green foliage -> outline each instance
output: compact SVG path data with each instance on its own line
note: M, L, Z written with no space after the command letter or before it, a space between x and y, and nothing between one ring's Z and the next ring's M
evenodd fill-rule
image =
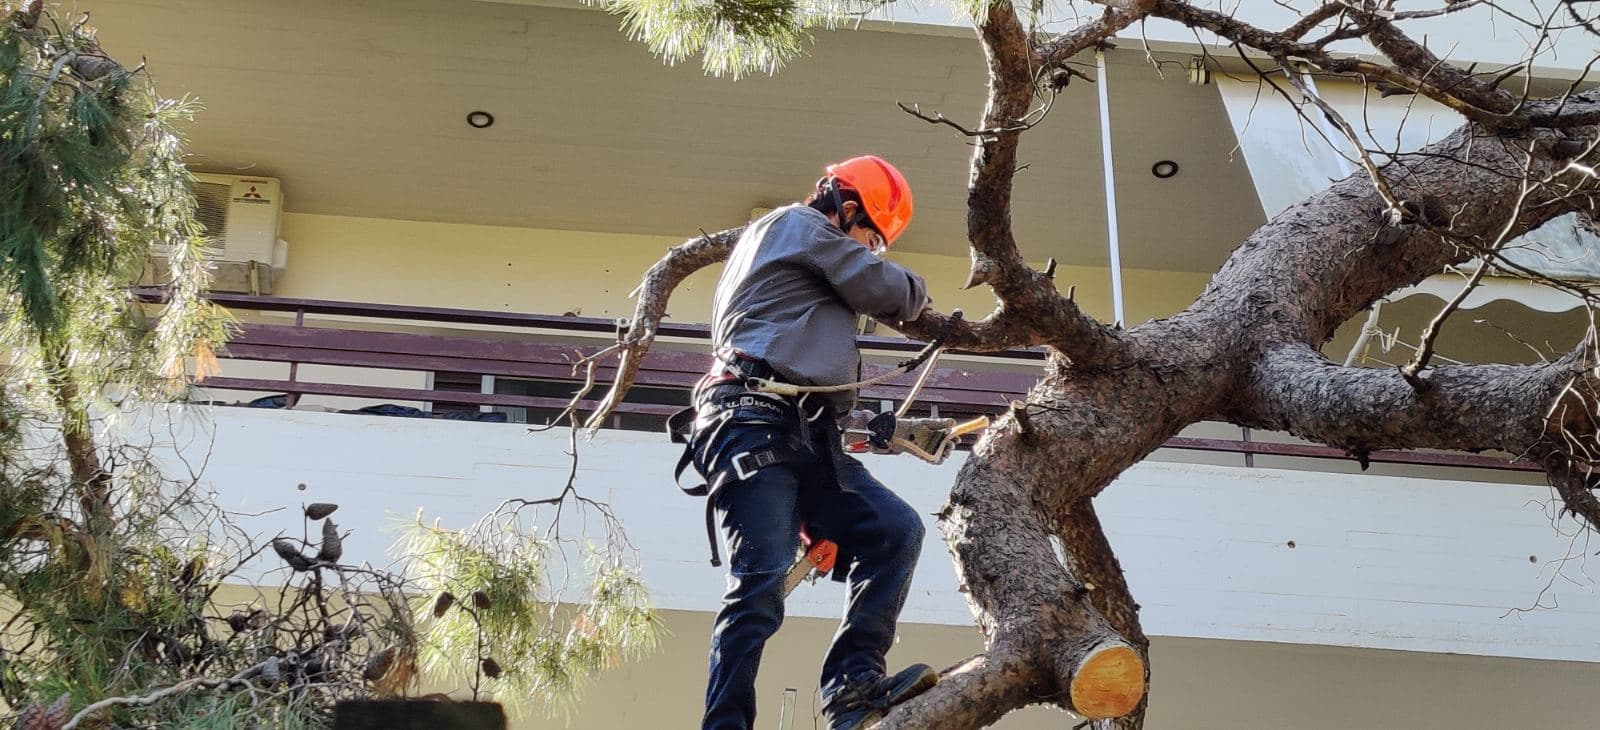
M0 24L0 289L5 313L0 341L29 365L38 384L71 376L76 400L58 407L86 407L96 401L110 382L126 395L148 398L174 392L186 357L206 359L226 334L227 318L200 297L206 281L203 248L178 126L190 121L198 106L159 98L146 76L127 70L104 56L89 26L61 26L48 13L30 25L24 12L1 4L7 21ZM130 291L154 251L164 252L175 272L169 299L156 322Z
M224 581L265 546L234 528L193 475L161 462L149 442L119 443L110 425L122 401L144 404L182 395L190 372L204 374L231 323L205 300L205 253L178 128L192 119L196 104L160 98L145 75L105 56L86 22L66 23L36 3L0 2L0 341L9 365L0 374L0 614L11 620L0 626L0 697L13 711L65 695L70 708L184 682L192 689L143 707L120 707L95 720L94 726L184 728L326 728L336 699L408 693L416 686L418 659L472 678L475 694L486 677L511 702L567 703L592 673L652 647L659 627L636 574L620 557L620 530L608 513L607 556L594 558L588 603L564 607L551 583L552 565L563 553L556 541L522 531L516 512L498 512L466 533L419 528L412 539L419 585L386 571L341 563L343 538L324 504L306 520L322 522L316 545L283 536L271 541L263 559L279 559L287 584L238 605L218 599ZM165 257L172 278L159 309L141 303L132 291L153 252ZM418 636L409 601L447 588L464 598Z
M13 708L68 693L73 705L183 677L205 661L221 667L253 659L212 638L205 618L222 571L210 568L220 515L192 481L166 479L147 452L93 437L116 410L112 397L154 400L181 394L188 360L206 361L228 332L228 318L202 298L207 276L178 126L193 118L195 104L161 99L143 73L126 69L104 54L86 22L64 22L36 3L0 2L0 342L9 363L0 379L0 590L10 619L0 631L0 696ZM135 299L133 288L153 252L169 258L174 281L166 305L154 310ZM171 705L175 724L186 711L182 702Z
M624 18L623 27L632 39L645 42L652 52L673 66L699 54L705 73L718 76L729 75L737 78L754 73L773 73L803 53L811 41L814 28L833 29L886 2L854 0L586 0Z
M416 601L422 627L421 666L433 676L471 682L475 693L483 681L514 715L525 716L534 703L551 715L570 710L590 677L623 661L640 657L656 647L662 629L636 569L622 560L621 544L609 543L605 554L590 550L583 576L589 582L586 593L577 604L564 604L551 576L565 572L562 543L527 526L519 514L500 511L462 532L416 523L409 530L401 550L412 562L409 571L426 593ZM485 660L492 660L491 670L485 671Z

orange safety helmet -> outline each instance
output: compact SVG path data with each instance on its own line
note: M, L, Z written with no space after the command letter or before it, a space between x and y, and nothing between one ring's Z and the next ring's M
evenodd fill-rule
M894 166L877 156L868 155L851 158L826 167L826 173L839 181L843 187L854 190L860 196L865 213L876 229L883 235L886 245L892 245L910 223L913 212L912 192L906 179Z

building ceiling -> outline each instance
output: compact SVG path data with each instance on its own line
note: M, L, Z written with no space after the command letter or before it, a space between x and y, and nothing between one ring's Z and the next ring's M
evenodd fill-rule
M144 57L165 96L197 96L206 109L189 132L195 170L275 176L283 180L287 209L296 212L685 237L741 223L751 210L801 197L827 161L868 151L890 158L906 172L916 190L917 219L902 243L904 250L964 255L966 164L971 149L953 129L917 121L894 106L897 100L970 121L981 108L985 81L979 48L972 38L868 30L823 34L809 55L773 78L707 79L695 65L668 69L618 31L616 18L588 9L420 0L279 0L84 0L109 51L125 60ZM1111 112L1123 266L1208 273L1262 220L1262 213L1216 88L1189 85L1180 67L1168 65L1163 79L1140 49L1110 53ZM1074 80L1042 123L1023 137L1014 203L1018 239L1031 260L1104 266L1107 235L1096 88ZM473 109L492 112L494 126L475 130L465 120ZM1178 162L1178 175L1158 180L1150 171L1159 159Z

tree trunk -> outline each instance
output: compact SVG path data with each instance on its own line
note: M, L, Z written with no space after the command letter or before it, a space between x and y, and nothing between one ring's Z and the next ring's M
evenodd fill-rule
M1179 0L1118 0L1099 18L1042 45L1022 27L1011 2L985 3L975 19L989 74L989 96L978 128L963 131L974 146L968 183L967 233L973 260L968 285L986 284L997 294L997 309L979 322L957 322L931 311L897 329L972 352L1045 344L1052 352L1044 377L1023 402L1014 403L974 447L940 513L940 525L977 624L987 640L986 652L956 667L934 689L895 708L881 728L966 728L983 726L1028 703L1050 703L1080 712L1105 730L1138 728L1144 716L1148 645L1137 608L1091 501L1103 488L1188 425L1208 419L1289 432L1361 454L1382 448L1502 449L1542 460L1566 505L1592 526L1600 526L1600 501L1593 496L1600 469L1596 358L1587 345L1556 363L1528 366L1417 367L1414 373L1338 366L1319 352L1337 327L1384 295L1473 258L1490 259L1503 243L1567 212L1600 219L1600 197L1592 170L1600 160L1600 90L1524 103L1468 71L1452 68L1362 4L1329 4L1279 34ZM1029 269L1012 234L1010 202L1019 134L1028 129L1041 78L1110 33L1152 12L1279 58L1284 67L1263 74L1292 77L1291 56L1328 70L1380 80L1434 98L1474 120L1441 141L1380 166L1363 156L1366 172L1337 183L1271 219L1234 250L1198 300L1179 314L1124 330L1097 323L1057 290L1050 272ZM690 271L725 257L735 240L724 232L676 248L647 275L611 404L625 388L675 283ZM1323 42L1302 40L1334 16L1351 37L1367 35L1392 65L1329 56Z
M41 349L47 359L48 383L62 419L61 436L70 476L78 495L86 528L92 533L98 534L110 529L112 516L110 476L103 468L93 437L92 427L86 404L82 403L77 382L71 367L70 348L65 342L45 337Z

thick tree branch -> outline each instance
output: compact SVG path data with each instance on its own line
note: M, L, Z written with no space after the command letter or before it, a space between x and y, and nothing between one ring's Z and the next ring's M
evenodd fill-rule
M1347 367L1333 363L1306 345L1294 343L1268 349L1251 371L1245 396L1226 417L1240 425L1284 431L1359 454L1377 450L1424 448L1473 451L1495 449L1522 455L1552 442L1552 408L1576 377L1592 377L1593 364L1586 347L1554 363L1522 366L1490 364L1431 368L1422 375L1428 386L1419 392L1397 370Z
M1319 45L1298 41L1298 35L1291 35L1265 30L1239 20L1230 14L1198 7L1185 0L1156 0L1151 15L1179 22L1188 27L1208 31L1220 37L1247 47L1273 53L1310 59L1322 55ZM1290 29L1299 32L1298 23Z
M1128 711L1127 699L1144 695L1144 667L1137 657L1132 666L1123 661L1132 642L1115 631L1091 604L1091 591L1071 569L1057 560L1051 546L1052 530L1037 491L1030 482L1018 479L1016 440L1008 425L1000 426L1000 450L996 454L993 432L978 449L982 457L967 461L939 521L976 620L988 639L991 657L1024 651L1033 666L1054 667L1054 675L1038 675L1031 701L1053 700L1090 717L1118 716Z
M1412 39L1391 22L1376 17L1368 19L1368 39L1401 71L1477 108L1506 116L1516 108L1516 100L1510 94L1474 77L1466 71L1446 62Z
M705 267L725 260L744 229L740 226L713 234L705 234L672 248L647 271L636 293L638 303L628 329L620 338L620 360L612 387L585 425L591 435L605 424L610 415L631 387L644 358L654 340L671 292L688 276Z
M1600 360L1592 335L1558 362L1530 366L1478 365L1436 368L1426 372L1427 388L1416 391L1397 371L1337 366L1305 346L1289 345L1267 352L1252 375L1247 403L1227 416L1239 424L1285 430L1305 438L1344 448L1361 458L1373 450L1392 448L1427 448L1475 451L1496 448L1541 464L1565 507L1593 529L1600 529L1600 503L1593 491L1600 483Z
M1036 298L1044 288L1055 291L1046 278L1029 268L1019 253L1012 228L1011 201L1021 120L1026 116L1034 95L1033 77L1029 64L1033 51L1010 2L991 2L977 29L989 72L990 94L978 128L997 131L982 138L975 147L969 170L967 235L972 247L973 265L966 287L989 284L1003 303L1014 297Z
M1149 682L1148 641L1139 619L1139 605L1131 594L1122 568L1099 521L1091 500L1085 499L1062 514L1060 521L1060 536L1067 564L1084 583L1092 604L1117 632L1126 637L1145 660L1144 686ZM1134 711L1122 718L1102 720L1095 726L1096 730L1118 730L1142 727L1148 696L1139 698Z
M940 683L926 693L896 707L874 730L929 730L937 728L963 729L988 726L1012 710L1032 703L1038 700L1039 667L1027 657L991 647L989 651L942 672Z
M1524 107L1530 126L1553 128L1567 128L1600 125L1600 93L1590 92L1574 96L1569 99L1554 99L1531 102Z
M1124 10L1112 9L1101 19L1036 50L1030 43L1010 2L992 2L977 28L989 70L990 92L979 130L986 130L975 147L969 174L967 232L972 249L972 267L966 287L989 284L1002 304L1000 309L986 321L1000 335L985 339L990 343L1004 342L1009 346L1045 343L1057 347L1081 367L1088 368L1116 361L1123 350L1116 332L1093 320L1056 289L1050 275L1033 269L1023 261L1013 234L1010 208L1018 142L1036 89L1031 61L1037 58L1062 58L1146 14L1150 0L1139 0ZM906 331L920 335L927 334L914 325Z
M1034 54L1034 61L1040 69L1047 69L1062 64L1077 54L1099 44L1133 23L1149 15L1156 5L1156 0L1133 0L1120 8L1108 5L1104 14L1098 19L1085 23L1038 46Z
M1303 342L1321 346L1338 326L1382 296L1486 252L1502 236L1511 240L1562 214L1592 211L1600 202L1594 180L1568 170L1568 161L1551 157L1548 151L1567 144L1561 132L1527 131L1515 144L1488 135L1480 128L1468 124L1439 142L1383 169L1395 197L1404 203L1404 217L1397 221L1364 176L1352 176L1284 211L1250 236L1225 263L1197 303L1173 321L1204 320L1226 310L1245 317L1250 338L1262 343ZM1515 205L1526 179L1551 182L1536 185L1519 208ZM1590 149L1585 164L1600 156ZM1531 163L1526 150L1537 150Z
M1563 502L1564 510L1575 515L1592 529L1600 530L1600 500L1595 497L1594 490L1597 485L1597 472L1593 466L1559 453L1553 453L1546 456L1545 465L1548 480Z

